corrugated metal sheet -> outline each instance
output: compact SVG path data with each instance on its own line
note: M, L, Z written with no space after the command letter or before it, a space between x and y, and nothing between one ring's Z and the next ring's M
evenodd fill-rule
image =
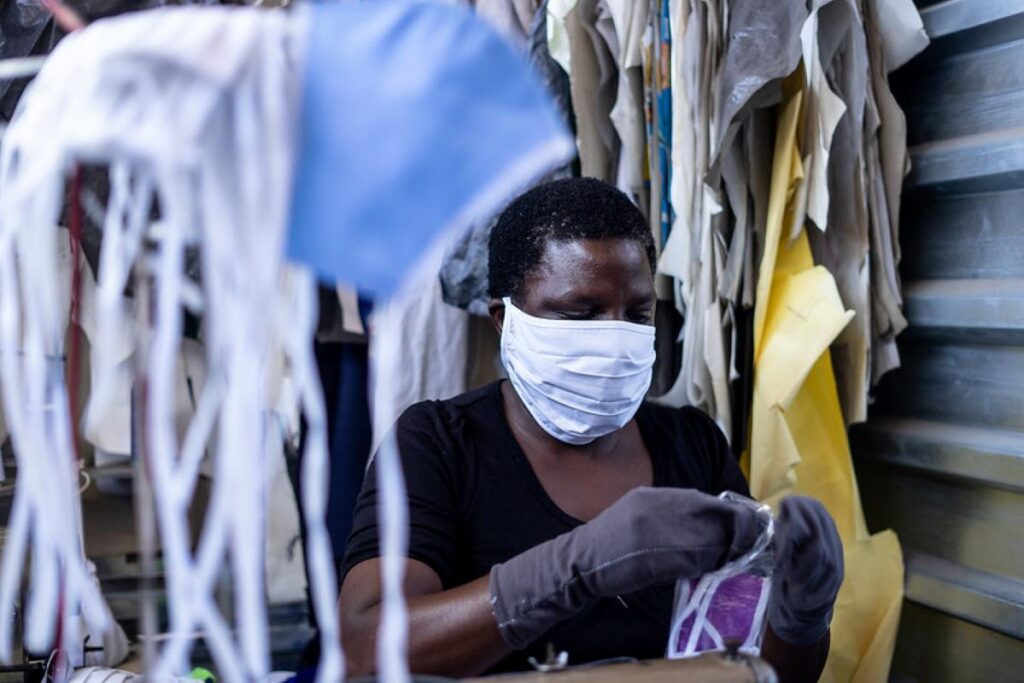
M891 527L899 532L907 559L907 596L893 668L894 680L935 681L1024 680L1024 0L947 0L918 3L933 45L895 77L894 86L906 112L914 167L905 189L901 240L906 308L911 327L900 342L904 367L884 379L869 423L853 430L853 443L866 512L872 529Z

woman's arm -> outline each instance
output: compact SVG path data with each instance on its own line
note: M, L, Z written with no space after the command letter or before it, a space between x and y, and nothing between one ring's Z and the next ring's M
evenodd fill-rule
M406 563L405 593L409 612L409 664L414 672L461 677L480 674L501 660L510 650L501 637L491 610L487 576L451 590L444 590L437 574L424 563L410 559ZM376 668L376 642L382 597L379 559L371 559L358 564L349 571L342 586L339 602L339 613L348 673L354 676L371 674Z
M692 490L642 487L633 490L589 522L493 567L489 576L445 592L438 575L424 563L409 560L405 589L410 611L410 663L413 671L457 675L476 674L496 663L513 648L525 648L559 622L577 613L595 600L626 594L666 581L703 575L748 552L759 535L759 522L754 510ZM372 671L381 597L378 559L358 563L344 579L340 604L342 635L355 674Z

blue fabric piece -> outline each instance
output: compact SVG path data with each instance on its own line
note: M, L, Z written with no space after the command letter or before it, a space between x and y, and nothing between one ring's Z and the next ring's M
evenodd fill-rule
M488 211L522 185L569 158L573 145L557 112L526 60L468 8L442 3L384 0L377 2L310 5L297 160L288 249L290 257L312 267L325 281L345 281L375 295L388 295L444 228L468 227L467 210Z
M328 502L325 521L330 539L335 567L339 565L345 553L346 543L353 524L353 513L372 448L372 427L369 396L369 364L368 345L359 343L315 342L314 349L319 377L322 386L327 423L327 444L329 456ZM302 482L298 475L305 446L299 445L299 458L290 474L297 495L301 497ZM369 316L373 304L360 296L359 305L364 321ZM304 517L299 518L304 548L308 540ZM312 626L317 627L311 603L309 613ZM303 444L307 435L304 421L301 432ZM308 555L306 573L309 578Z
M316 356L325 398L325 406L328 417L328 446L330 453L330 480L326 521L336 564L343 558L347 539L353 525L353 512L360 490L372 446L372 428L369 400L369 369L368 348L366 344L329 344L316 344Z

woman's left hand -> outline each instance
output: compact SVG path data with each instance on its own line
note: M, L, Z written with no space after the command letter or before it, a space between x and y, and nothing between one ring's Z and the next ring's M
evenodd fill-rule
M779 638L794 645L805 645L818 642L828 631L836 598L844 576L843 546L834 522L824 506L817 500L802 496L791 496L782 501L777 521L776 544L776 564L768 610L769 625Z

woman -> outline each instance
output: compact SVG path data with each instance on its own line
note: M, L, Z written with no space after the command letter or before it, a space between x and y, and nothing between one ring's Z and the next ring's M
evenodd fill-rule
M462 675L524 667L528 654L542 659L548 644L569 652L572 663L622 656L654 659L665 652L676 579L700 576L747 552L760 532L752 511L713 497L724 490L749 495L748 487L719 429L695 408L671 409L643 403L654 359L654 244L646 222L627 196L592 178L555 181L527 192L505 210L490 236L491 317L501 334L502 361L510 378L446 401L423 402L408 409L396 424L409 498L410 536L405 590L410 612L410 663L415 672ZM842 548L832 520L817 501L792 496L780 508L777 542L777 562L763 653L784 680L817 680L828 654L830 615L842 577ZM372 671L381 598L375 475L367 475L342 569L340 617L352 674Z

